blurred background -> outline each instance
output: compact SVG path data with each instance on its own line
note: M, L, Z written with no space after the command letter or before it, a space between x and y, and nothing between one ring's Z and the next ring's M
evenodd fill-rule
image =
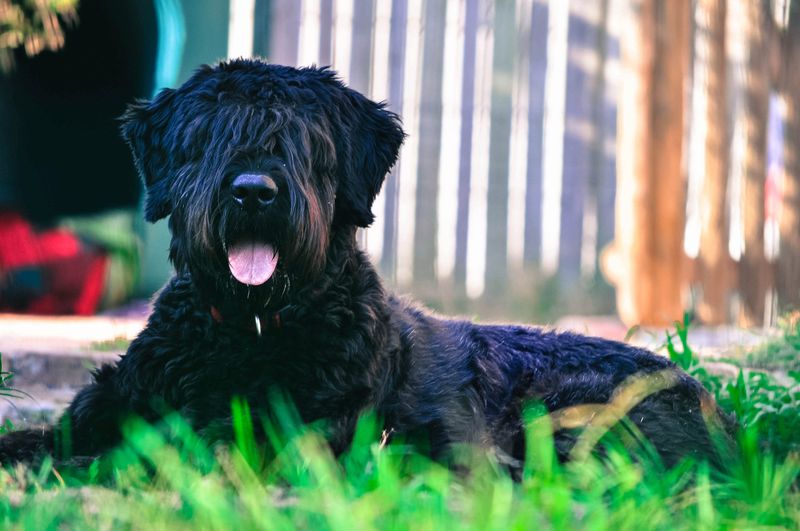
M167 224L146 225L140 220L141 187L115 121L129 101L184 82L197 66L229 57L254 56L289 65L331 65L350 86L387 105L402 116L408 139L374 206L378 221L359 236L388 283L442 311L492 319L547 323L569 314L618 315L625 325L669 325L688 312L705 324L772 325L785 312L800 305L800 0L113 0L0 0L0 311L53 314L146 313L145 302L169 277Z

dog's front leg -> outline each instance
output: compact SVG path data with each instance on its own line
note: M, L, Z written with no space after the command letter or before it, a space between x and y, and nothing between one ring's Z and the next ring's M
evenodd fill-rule
M121 441L121 425L129 412L129 403L121 394L117 380L117 370L115 366L105 365L95 372L93 383L79 391L57 425L53 437L53 451L58 458L65 459L76 457L96 457L116 445Z

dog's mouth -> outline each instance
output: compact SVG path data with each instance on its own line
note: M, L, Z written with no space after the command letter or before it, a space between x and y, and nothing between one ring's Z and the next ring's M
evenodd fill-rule
M226 250L230 272L236 280L245 285L258 286L267 282L273 275L278 263L278 252L271 244L253 239L243 239L227 246Z

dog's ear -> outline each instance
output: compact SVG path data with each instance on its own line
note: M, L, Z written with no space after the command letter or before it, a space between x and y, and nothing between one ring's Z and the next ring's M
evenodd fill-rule
M400 147L405 137L400 121L397 115L385 109L385 104L373 102L356 91L345 88L345 109L339 109L340 115L348 127L342 138L336 139L338 156L340 157L336 206L336 220L361 227L367 227L373 222L374 216L371 211L372 204L387 174L397 159Z
M151 223L168 216L172 209L169 193L169 176L174 165L170 155L174 152L173 139L174 135L170 133L170 117L176 92L171 89L163 89L152 101L142 100L130 105L122 117L121 133L131 149L135 165L146 187L145 219Z

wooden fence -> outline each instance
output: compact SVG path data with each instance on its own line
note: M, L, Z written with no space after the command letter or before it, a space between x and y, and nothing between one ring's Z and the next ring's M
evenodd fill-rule
M435 300L448 310L449 302L543 296L543 285L573 297L575 311L611 308L613 291L593 289L599 303L587 295L587 286L606 284L599 272L603 250L613 241L627 205L616 200L618 100L625 67L620 49L631 2L624 0L231 0L229 55L261 55L276 63L332 65L352 87L388 104L402 117L408 137L398 163L375 203L376 223L360 236L384 275L401 288ZM703 156L703 122L692 113L685 169L673 176L688 193L684 196L638 198L644 201L679 201L680 219L676 222L685 250L674 265L681 270L680 299L683 306L694 304L702 290L691 259L704 256L698 238L708 200L724 214L723 229L729 234L726 257L744 264L748 255L741 247L742 208L744 174L733 169L717 196L703 195L703 167L694 163ZM755 273L725 276L724 320L734 318L738 299ZM765 302L764 317L773 321L779 298L773 281L759 282L755 296ZM621 261L633 259L622 252L606 260L620 292L638 288L626 279ZM773 269L784 252L762 238L766 258L756 266L759 273ZM761 208L762 236L781 233L775 210ZM797 187L797 175L784 178L783 194L770 200L781 202ZM772 160L772 180L761 182L761 194L773 188L782 161ZM789 281L786 303L797 304L799 287ZM773 136L779 127L777 97L773 97ZM624 317L631 323L649 319L635 312ZM699 103L691 91L688 108L695 112ZM780 151L781 137L771 139L771 149ZM784 238L780 245L795 245L798 238ZM539 291L526 291L527 284L538 286Z

